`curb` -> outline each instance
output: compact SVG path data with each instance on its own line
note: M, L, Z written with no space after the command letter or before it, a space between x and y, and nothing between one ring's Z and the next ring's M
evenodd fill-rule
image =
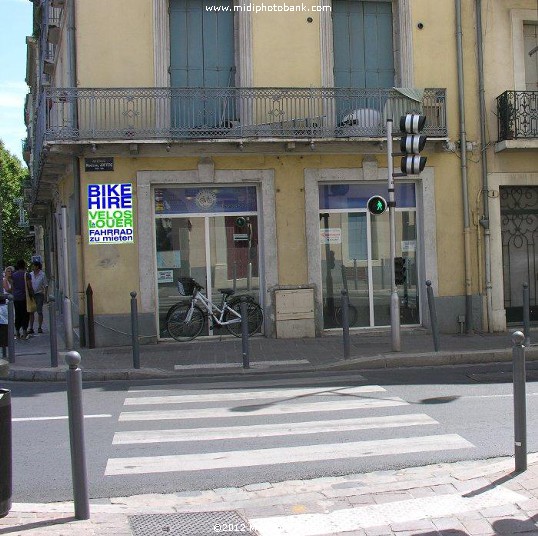
M424 367L454 365L465 365L510 362L512 358L512 348L497 350L478 350L470 352L434 352L418 354L383 354L371 358L357 357L324 366L324 370L350 370L358 368L363 369L375 369L409 367ZM531 347L526 349L525 355L526 361L533 361L538 360L538 347Z
M252 368L243 369L238 362L237 368L226 369L206 368L193 369L181 372L152 368L107 370L83 369L82 375L84 381L127 381L161 379L181 379L207 377L230 377L264 375L275 373L333 372L351 370L367 370L401 368L500 363L510 362L512 358L511 348L497 350L478 350L470 352L434 352L415 354L382 354L370 357L354 357L334 363L297 367L286 365L279 365L277 360L274 366L258 367L252 362ZM9 367L9 363L0 359L0 378L11 381L26 381L57 382L66 380L66 367L51 368ZM538 345L526 349L525 355L526 361L538 361Z

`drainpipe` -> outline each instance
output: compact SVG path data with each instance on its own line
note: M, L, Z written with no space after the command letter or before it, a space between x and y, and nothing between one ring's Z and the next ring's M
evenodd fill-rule
M465 276L465 333L471 333L473 329L472 308L472 288L470 234L471 233L470 224L468 191L467 168L467 147L465 127L464 90L463 57L461 0L455 0L456 14L456 24L457 62L458 84L459 119L460 127L461 170L463 200L464 222L464 254Z
M73 185L74 205L77 209L74 218L74 227L77 269L79 318L79 329L80 345L85 347L85 328L84 313L85 295L84 291L83 256L81 230L81 188L80 165L78 156L73 155L72 160ZM67 16L67 78L69 86L74 89L77 87L76 36L76 0L66 0ZM71 106L71 119L73 131L78 128L78 102L75 94L73 94Z
M482 0L476 0L477 26L477 54L478 70L479 92L479 116L481 143L481 162L482 184L483 206L483 215L479 222L484 231L485 280L486 294L487 324L487 328L488 332L493 332L492 307L491 259L490 252L490 239L488 189L488 176L486 126L485 95L483 54L482 23Z

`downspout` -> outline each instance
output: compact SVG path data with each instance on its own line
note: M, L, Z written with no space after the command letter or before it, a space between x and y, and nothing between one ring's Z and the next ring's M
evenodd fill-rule
M483 208L483 215L479 222L484 230L484 244L485 280L486 294L487 328L487 332L493 332L492 305L491 260L490 251L491 238L489 222L488 183L487 145L486 132L485 88L484 75L482 25L482 0L476 0L477 26L477 51L479 91L479 116L481 143L481 162L482 184Z
M460 136L461 162L461 171L463 202L464 220L464 258L465 280L465 332L470 334L473 330L472 302L471 250L470 245L471 234L469 210L468 185L467 174L467 147L465 127L464 90L463 58L462 29L461 0L455 0L456 16L457 69L458 77L458 93Z
M81 230L81 188L80 165L78 156L74 154L72 158L73 187L74 205L77 209L74 218L75 228L74 230L75 238L78 290L79 338L80 346L85 347L85 322L84 318L85 302L84 284L83 257ZM69 87L74 91L77 87L77 68L76 27L75 0L67 0L66 4L67 10L67 53L68 57L67 66L67 78ZM73 130L78 129L78 100L75 92L72 96L71 116L72 126Z

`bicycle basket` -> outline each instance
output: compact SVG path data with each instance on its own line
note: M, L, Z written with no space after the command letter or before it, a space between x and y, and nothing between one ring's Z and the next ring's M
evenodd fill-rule
M197 285L194 279L187 277L179 277L177 281L177 286L179 294L185 296L192 296Z

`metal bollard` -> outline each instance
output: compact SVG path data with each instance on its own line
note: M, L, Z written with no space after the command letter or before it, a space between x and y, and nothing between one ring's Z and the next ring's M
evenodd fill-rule
M440 346L439 341L439 333L437 317L436 313L435 300L432 287L431 286L431 281L427 279L426 283L427 289L427 296L430 316L432 333L435 352L439 351Z
M341 305L342 317L343 339L344 355L344 359L348 359L350 354L349 324L349 298L348 293L346 289L341 289Z
M15 333L15 329L14 325L15 319L14 305L13 301L13 297L10 293L8 296L8 359L9 363L15 363L15 339L14 341Z
M88 284L86 291L87 322L88 331L88 348L95 348L95 326L94 322L93 299L93 292L92 288L90 284Z
M530 338L530 297L529 286L526 282L522 284L523 288L523 313L524 335L525 336L524 345L525 347L529 347L531 343Z
M79 353L75 351L69 351L65 357L65 361L69 368L67 372L67 389L71 459L74 499L75 517L80 520L89 519L90 515L89 508L89 500L86 463L84 435L84 417L82 403L82 371L79 366L81 361L81 357Z
M512 335L512 340L514 344L512 349L513 365L513 387L514 409L514 434L515 456L515 472L524 472L527 468L527 441L526 418L526 383L525 350L523 344L525 337L521 331L515 331Z
M246 369L250 368L249 357L249 341L248 318L248 298L245 296L241 296L240 301L241 326L242 340L242 350L243 368Z
M12 435L11 412L11 394L9 389L0 389L0 518L4 517L9 513L12 503Z
M140 369L140 356L139 337L138 314L137 306L137 302L136 298L137 294L134 290L130 293L131 299L131 326L132 342L133 364L134 369Z
M56 318L56 301L54 296L50 295L48 299L49 318L50 334L50 349L51 367L55 368L59 366L58 359L57 331Z

